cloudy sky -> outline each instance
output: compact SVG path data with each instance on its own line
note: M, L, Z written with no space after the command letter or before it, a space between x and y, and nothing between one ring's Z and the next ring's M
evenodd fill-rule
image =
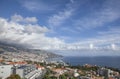
M106 49L119 50L120 48L120 0L0 0L0 42L3 42L13 44L17 44L26 46L30 48L45 49L92 49L99 50Z

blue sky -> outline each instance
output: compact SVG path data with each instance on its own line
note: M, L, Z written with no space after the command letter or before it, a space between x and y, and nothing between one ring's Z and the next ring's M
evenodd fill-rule
M108 49L119 50L120 48L120 9L120 0L50 0L0 0L0 28L1 26L0 35L1 36L0 41L4 42L22 44L29 45L27 46L37 48L44 49L96 49L94 50Z

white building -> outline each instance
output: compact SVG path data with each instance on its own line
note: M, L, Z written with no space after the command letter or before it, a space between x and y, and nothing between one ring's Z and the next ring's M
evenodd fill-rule
M35 65L22 65L24 66L17 67L16 70L16 74L18 74L21 78L25 78L29 79L31 77L40 73L41 71L42 70L37 70ZM34 78L33 78L31 79L36 79Z
M79 73L75 72L74 75L74 77L76 77L80 76Z
M13 66L14 65L0 65L0 78L4 79L8 77L13 73L13 68L12 70Z
M37 66L28 64L26 65L21 65L17 66L9 65L0 65L0 79L5 79L11 75L12 74L17 74L22 78L31 79L35 79L39 77L42 73L42 70L35 69L37 68L35 67Z
M22 65L24 66L17 67L16 70L16 74L20 75L23 79L25 76L26 75L31 72L37 69L36 68L34 65Z

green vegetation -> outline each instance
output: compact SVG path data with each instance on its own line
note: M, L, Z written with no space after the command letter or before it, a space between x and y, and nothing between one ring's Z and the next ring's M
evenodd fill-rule
M92 71L96 71L100 68L97 66L88 67L77 65L79 66L70 66L70 68L83 70L87 71L94 70Z
M43 79L57 79L57 77L53 76L51 76L45 75Z
M37 64L42 66L46 66L46 63L45 62L41 63L43 62L37 62L29 61L25 61L29 64L34 64L32 63Z
M59 64L55 67L58 68L60 68L64 65Z
M65 73L61 75L60 74L59 79L78 79L75 77L73 77L73 75L68 73Z
M63 74L64 75L60 75L59 78L60 79L67 79L67 77Z
M120 73L120 70L118 68L106 67L104 67L110 69L114 71L116 71Z
M53 67L57 69L58 67L58 69L61 68L69 68L74 70L78 70L76 71L79 75L80 73L80 76L88 76L91 72L92 74L92 75L96 77L96 79L98 78L96 74L98 70L98 69L102 68L98 66L93 66L89 65L81 66L80 65L76 66L69 66L71 65L67 66L64 66L60 64L55 65L57 64L47 64L47 66L49 66ZM63 74L58 74L55 72L51 70L53 69L45 69L47 70L45 76L44 74L43 79L77 79L79 78L72 76L74 75L74 71L69 70L71 71L68 70L68 72L64 72ZM106 67L108 69L112 69L110 70L116 71L120 73L120 71L119 70L114 68L110 68ZM107 79L109 78L105 76L104 77L106 79ZM99 77L103 77L103 76L99 76Z
M51 73L55 74L54 73L54 72L49 69L46 69L46 73L43 78L44 79L56 79L58 78L54 76L50 76Z
M8 77L5 79L21 79L21 77L20 76L16 74L13 74Z

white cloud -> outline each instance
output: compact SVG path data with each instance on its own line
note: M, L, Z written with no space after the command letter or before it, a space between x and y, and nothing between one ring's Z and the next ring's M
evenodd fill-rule
M94 45L92 44L90 44L90 49L93 49L94 47Z
M44 27L40 27L39 25L32 25L30 24L24 27L25 28L25 32L28 33L44 33L49 31L48 28Z
M49 18L48 22L50 26L58 26L64 22L64 20L68 19L72 14L72 10L66 10L62 12L60 12L57 14L56 14Z
M106 24L112 22L120 18L120 17L119 13L115 12L108 10L110 11L107 11L103 13L99 13L96 15L94 15L98 17L89 17L85 18L82 20L78 20L76 24L75 25L75 26L79 27L77 28L82 30L83 29L90 29L98 27L103 27L105 23Z
M22 0L21 2L22 6L29 10L29 11L33 11L33 12L37 11L41 12L46 11L51 11L55 9L54 5L50 5L39 0L40 1L34 0L30 0L32 1L26 0Z
M14 15L19 17L16 17L17 23L16 21L14 21L13 20L13 16L12 18L12 22L10 19L10 21L6 19L2 18L0 18L0 42L10 43L14 44L23 45L27 46L26 45L30 47L37 48L41 49L46 47L46 48L50 47L53 48L50 46L55 46L61 44L65 43L64 42L64 41L59 39L55 37L51 38L52 37L48 37L44 34L47 32L49 32L49 29L47 27L38 25L39 24L31 24L31 21L26 24L19 23L21 20L22 17L22 20L26 20L27 19L19 15ZM28 17L26 18L30 18L32 17ZM14 19L15 20L15 18Z
M114 51L116 49L116 45L115 44L111 44L111 47Z
M61 48L65 49L69 49L67 50L71 49L84 50L82 49L87 50L91 50L89 49L96 50L102 50L100 51L109 50L114 50L115 51L120 50L120 39L119 34L120 36L120 30L119 32L120 29L118 25L117 27L111 26L114 28L109 28L108 31L103 31L99 33L98 34L97 36L89 38L74 42L75 43L72 43L61 46Z
M83 18L81 18L77 20L75 20L74 26L76 26L76 28L80 30L87 29L92 29L98 27L104 27L104 25L115 21L119 19L120 17L120 13L119 9L120 7L119 5L120 1L119 0L113 1L115 0L106 0L102 6L101 5L101 9L97 10L94 11L96 12L90 13L90 15Z
M107 34L109 33L106 33L102 34L104 33L97 35L99 36L97 36L93 38L89 38L86 40L80 41L76 44L83 45L85 45L87 47L89 44L90 46L90 48L96 49L110 49L110 50L114 49L116 45L115 44L119 45L117 47L119 48L116 48L120 50L120 44L119 46L120 42L120 39L119 34L118 34L114 32L113 33L111 32L112 33ZM94 44L94 48L93 47Z
M33 10L39 10L39 6L38 8L39 4L40 3L35 2L31 1L33 2L29 1L25 1L23 5L23 6L29 10L35 11Z
M75 1L73 1L73 0L69 2L71 3L66 4L66 8L64 10L60 11L56 14L52 15L50 18L49 16L48 23L50 27L55 28L57 26L59 26L72 16L75 9L76 8L71 7L73 6L73 2Z
M11 17L11 21L17 22L28 23L37 23L37 21L38 21L36 17L27 17L25 18L20 15L15 14L15 15Z
M102 49L116 49L116 45L118 50L119 48L120 50L120 45L119 47L120 42L120 38L118 32L116 33L117 30L113 29L110 28L111 33L105 33L107 32L100 33L97 37L93 38L89 38L86 40L80 41L73 43L69 43L69 44L64 42L64 40L59 39L55 37L48 37L44 34L50 31L49 30L47 27L38 25L39 24L22 24L18 22L13 21L2 18L0 18L0 28L1 26L0 33L0 42L3 42L15 44L26 45L33 48L44 49L56 49L61 50L65 49L63 50L69 49L67 50L76 49L91 49L95 50Z
M72 4L73 2L74 4L74 0L70 0Z

